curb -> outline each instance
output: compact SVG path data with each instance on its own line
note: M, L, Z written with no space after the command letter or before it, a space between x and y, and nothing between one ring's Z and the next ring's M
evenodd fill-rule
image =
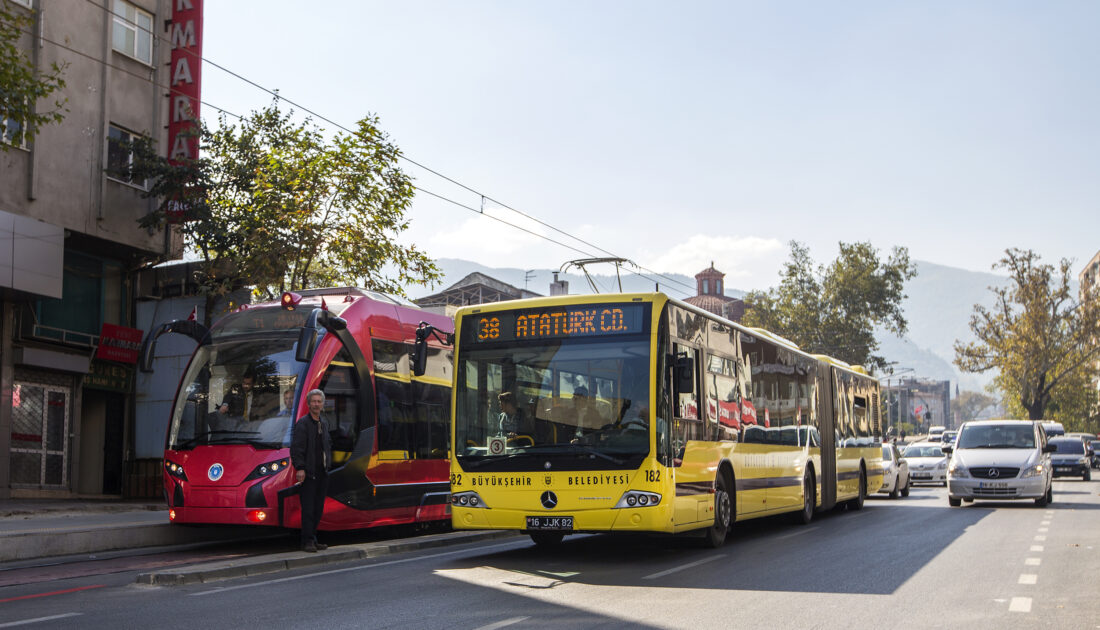
M296 569L348 562L416 550L450 546L481 541L522 536L518 530L455 532L429 535L407 540L376 542L342 546L314 553L297 551L256 558L246 558L195 565L187 567L139 574L136 579L137 584L161 586L176 586L208 583L229 579L274 573Z

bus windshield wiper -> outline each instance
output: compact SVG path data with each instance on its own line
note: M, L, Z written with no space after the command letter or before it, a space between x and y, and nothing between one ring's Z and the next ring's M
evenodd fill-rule
M514 452L510 453L497 455L485 455L478 459L470 461L470 456L458 456L466 459L462 463L463 468L467 470L478 468L491 463L503 461L527 454L524 452Z
M598 450L586 445L568 443L570 444L549 444L536 446L535 449L565 449L576 450L586 454L602 458L617 465L623 465L625 461L611 456Z

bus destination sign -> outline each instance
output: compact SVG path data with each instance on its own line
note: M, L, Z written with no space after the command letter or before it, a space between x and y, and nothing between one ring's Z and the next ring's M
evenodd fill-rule
M576 305L489 313L467 316L464 327L464 338L475 343L560 339L631 334L645 332L647 306L642 303L626 304L604 304Z

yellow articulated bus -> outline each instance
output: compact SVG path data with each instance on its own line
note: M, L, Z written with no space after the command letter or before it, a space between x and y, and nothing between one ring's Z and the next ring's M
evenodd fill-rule
M456 312L455 356L450 469L452 520L455 529L522 529L539 545L557 545L566 534L586 532L699 532L708 545L721 546L735 521L791 512L798 522L808 523L816 512L844 503L855 510L882 485L881 424L878 383L862 369L824 356L804 353L789 341L762 330L744 327L659 293L549 297L467 307Z

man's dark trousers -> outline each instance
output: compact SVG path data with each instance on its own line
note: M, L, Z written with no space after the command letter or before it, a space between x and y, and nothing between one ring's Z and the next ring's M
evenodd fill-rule
M322 516L327 487L327 473L322 472L318 477L314 478L307 476L301 485L300 497L301 509L301 543L303 547L312 543L316 543L316 536L317 528Z

